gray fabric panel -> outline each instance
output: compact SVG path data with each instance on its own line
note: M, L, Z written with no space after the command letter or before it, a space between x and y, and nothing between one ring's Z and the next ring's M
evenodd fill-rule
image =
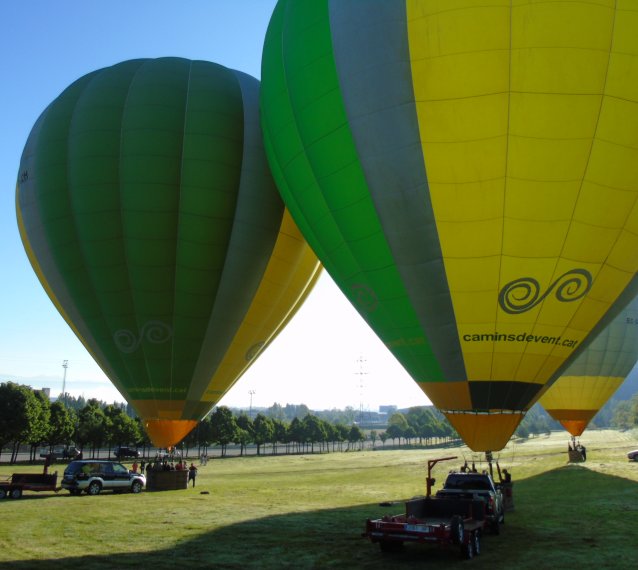
M20 210L27 239L38 262L44 279L80 335L85 344L91 347L92 354L101 368L125 398L129 395L118 380L114 370L110 367L106 357L100 349L97 341L92 335L68 290L66 284L55 263L55 258L50 249L44 229L40 211L37 200L38 186L35 164L35 158L39 141L40 130L47 117L48 107L38 119L32 129L23 151L19 168L17 194L18 195L17 206ZM59 143L66 145L66 139Z
M362 166L385 234L412 304L446 378L456 381L467 379L435 221L430 200L412 88L410 58L407 37L406 11L404 2L389 2L382 0L370 0L364 4L356 0L330 0L330 19L336 63L344 102Z
M638 299L634 299L597 337L593 340L582 354L567 369L563 375L570 376L612 376L625 377L634 367L638 354L638 306Z
M559 377L567 374L568 370L580 356L586 350L591 346L606 327L625 310L627 310L630 304L635 300L638 295L638 275L635 275L625 289L598 324L593 328L588 336L585 340L563 364L554 374L550 380L545 386L547 390Z
M185 419L198 414L192 402L199 400L226 353L249 308L263 276L276 241L283 216L284 206L269 171L263 146L259 116L259 83L255 78L240 72L228 70L235 74L242 93L244 113L244 146L238 202L226 261L215 304L188 394L184 415Z

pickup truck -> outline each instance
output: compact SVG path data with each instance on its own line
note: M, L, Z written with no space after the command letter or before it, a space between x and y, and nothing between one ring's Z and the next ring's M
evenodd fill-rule
M449 473L441 490L436 493L437 498L452 498L472 500L481 500L485 503L486 517L490 530L495 534L499 534L501 524L505 523L503 496L501 489L495 484L491 476L487 473L456 471Z

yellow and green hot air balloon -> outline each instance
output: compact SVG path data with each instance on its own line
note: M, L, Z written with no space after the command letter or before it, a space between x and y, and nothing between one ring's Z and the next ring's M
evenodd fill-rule
M320 265L284 207L272 179L263 149L258 112L259 81L247 75L210 62L170 58L130 60L86 75L69 86L39 117L26 143L19 170L16 199L17 216L22 239L33 268L52 301L108 377L144 421L152 441L162 448L179 442L216 403L289 320L313 287Z
M539 402L552 417L561 423L572 436L577 437L582 434L591 420L621 385L638 361L638 299L634 299L584 350L540 398Z
M261 112L266 150L277 185L296 223L334 280L422 389L474 451L502 449L527 410L576 355L585 338L603 328L637 292L638 247L638 13L614 2L545 2L405 0L279 0L265 39L262 66Z

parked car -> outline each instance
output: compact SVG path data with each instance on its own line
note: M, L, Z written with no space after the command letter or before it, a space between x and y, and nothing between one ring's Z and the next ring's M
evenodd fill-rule
M638 450L633 450L627 454L627 456L629 460L638 461Z
M142 455L138 450L131 448L125 447L121 447L113 452L115 457L119 459L128 458L138 458Z
M67 490L73 495L80 495L83 491L90 495L97 495L103 490L112 490L116 492L129 491L133 493L140 493L146 484L146 479L143 474L132 472L119 462L103 460L78 460L70 463L64 472L61 487Z
M45 450L40 453L40 457L44 458L48 457L51 461L63 459L79 459L81 454L80 450L74 447L65 448L57 447L49 451Z

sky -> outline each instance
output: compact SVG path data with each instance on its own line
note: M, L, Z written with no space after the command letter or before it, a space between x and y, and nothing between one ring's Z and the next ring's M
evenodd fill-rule
M64 370L62 361L67 360L65 390L75 396L95 397L105 401L124 401L55 309L39 283L27 259L18 232L15 213L15 183L22 150L34 122L47 105L75 80L89 72L130 59L172 56L212 61L259 78L262 44L275 0L111 0L107 1L65 0L0 1L0 75L2 82L0 113L0 260L3 270L0 279L0 381L12 380L38 387L50 387L53 395L62 391ZM381 405L416 406L430 402L356 312L325 272L311 295L287 327L219 403L235 407L267 407L277 403L305 404L312 409L346 408L376 410Z

